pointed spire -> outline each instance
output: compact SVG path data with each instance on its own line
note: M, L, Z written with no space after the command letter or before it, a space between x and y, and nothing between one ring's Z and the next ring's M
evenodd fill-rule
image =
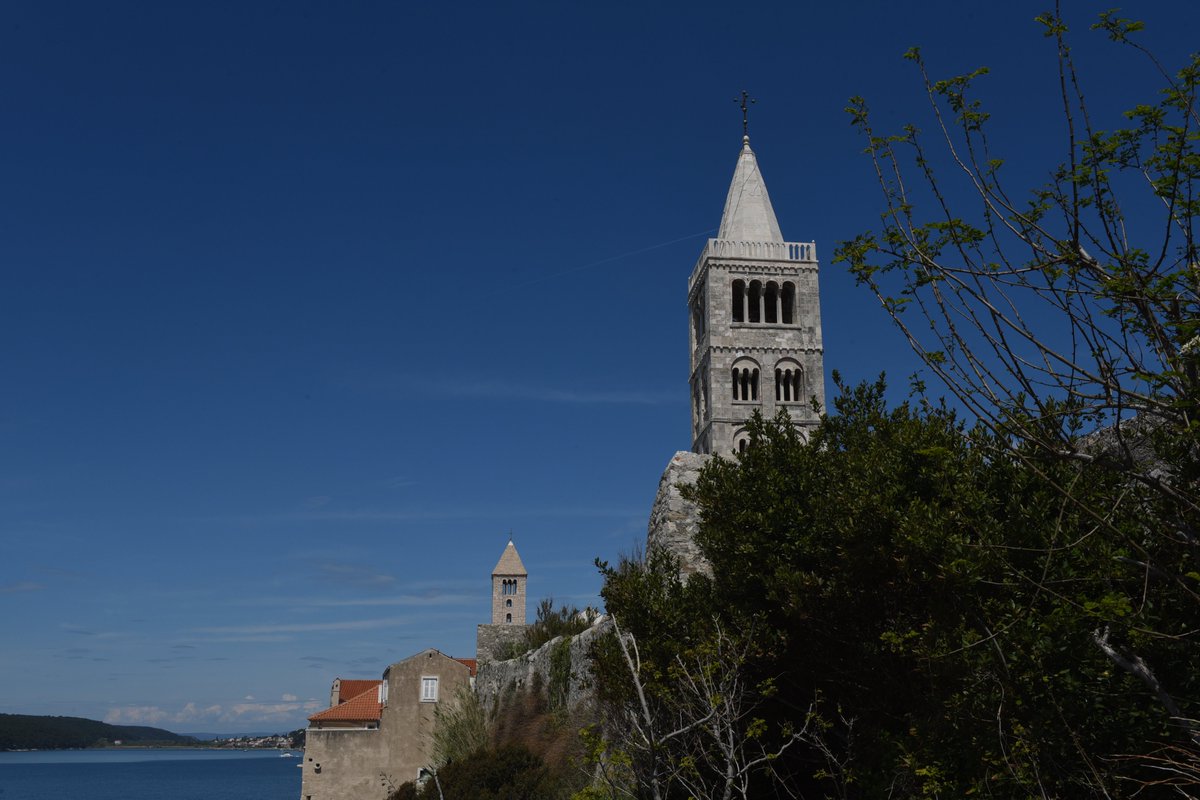
M493 576L499 575L514 576L527 576L527 571L510 537L507 545L502 554L493 571Z
M749 136L745 135L727 198L717 238L744 241L767 242L784 242L783 238L763 179L754 154L750 147Z

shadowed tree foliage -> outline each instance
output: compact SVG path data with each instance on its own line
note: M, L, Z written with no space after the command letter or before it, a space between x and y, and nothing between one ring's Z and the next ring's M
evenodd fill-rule
M974 91L988 69L936 81L929 76L922 53L914 47L905 56L917 66L929 103L927 132L911 123L895 136L877 133L863 97L853 98L847 112L866 140L885 205L881 229L840 245L836 257L874 294L925 363L979 420L1021 445L1035 445L1069 459L1099 461L1194 512L1200 503L1197 485L1200 432L1200 256L1195 229L1200 210L1200 114L1195 100L1200 83L1200 53L1172 74L1136 41L1143 24L1105 12L1094 27L1148 59L1162 80L1140 104L1116 119L1104 118L1085 102L1084 79L1076 70L1065 19L1057 9L1036 18L1057 50L1061 118L1025 128L1050 136L1061 130L1063 161L1045 166L1049 181L1027 190L1013 187L1007 164L1022 159L1021 150L1007 158L989 135L989 114ZM1114 431L1102 453L1078 434L1104 429Z
M439 795L449 800L468 798L475 800L557 800L569 796L540 758L523 747L513 745L490 751L481 751L461 760L447 765L438 770L436 781L430 778L421 788L407 782L393 793L388 800L438 800Z
M679 708L683 685L675 656L712 645L715 630L753 631L754 644L739 662L754 710L741 733L773 752L793 739L793 746L758 767L754 796L857 797L1124 797L1153 776L1137 757L1188 739L1178 717L1195 714L1200 685L1190 633L1196 615L1168 576L1147 575L1138 555L1147 549L1173 571L1186 570L1188 557L1147 531L1157 494L1095 464L1060 459L1033 445L1012 453L985 425L967 429L949 409L925 403L886 408L883 382L843 391L807 443L784 417L750 423L751 447L736 460L713 459L689 493L703 512L699 544L712 565L713 579L693 578L685 587L657 555L606 571L607 607L640 645L640 679L664 707ZM631 702L629 673L610 643L596 654L603 699L611 705ZM690 753L659 754L667 765L636 763L618 733L604 743L613 761L628 763L628 779L645 786L647 769L670 770L696 763ZM1121 668L1097 644L1097 639L1143 665L1158 687ZM1079 497L1109 506L1102 524L1054 486L1068 484ZM688 796L676 780L660 796Z

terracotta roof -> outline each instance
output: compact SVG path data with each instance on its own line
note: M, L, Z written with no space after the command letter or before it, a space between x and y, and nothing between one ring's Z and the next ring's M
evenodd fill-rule
M493 571L492 575L504 575L527 576L527 572L512 541L510 540L503 552Z
M359 683L372 683L371 687L362 693L326 710L308 717L309 722L350 721L378 721L381 717L382 706L379 700L379 686L382 681L359 681Z
M381 680L361 679L339 679L339 697L338 702L343 703L362 694L369 689L377 687L381 684Z
M475 677L477 672L477 660L468 658L455 658L454 660L466 665L469 669L469 673L471 677Z

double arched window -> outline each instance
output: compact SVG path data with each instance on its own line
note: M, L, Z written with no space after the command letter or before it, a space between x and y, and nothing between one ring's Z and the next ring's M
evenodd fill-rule
M736 402L751 402L759 400L759 388L760 372L759 365L751 359L745 358L736 360L732 366L732 399Z
M790 280L785 282L750 280L736 279L732 285L731 310L733 322L747 324L779 324L790 325L795 324L796 287Z
M804 394L805 389L803 369L798 362L791 359L783 359L777 363L775 370L775 398L777 402L800 402L805 399Z

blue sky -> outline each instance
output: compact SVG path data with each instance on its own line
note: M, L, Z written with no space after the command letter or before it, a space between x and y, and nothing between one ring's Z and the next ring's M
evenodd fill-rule
M0 21L0 580L0 712L80 715L187 731L289 730L326 701L332 677L377 677L385 665L426 647L473 656L475 625L488 617L489 574L511 531L530 573L530 593L581 605L598 602L594 558L612 559L640 543L661 469L689 440L685 282L706 237L714 234L741 140L741 118L732 100L744 86L754 95L751 136L786 239L818 243L827 365L857 382L887 370L899 387L917 365L871 298L830 261L836 243L876 224L881 206L866 157L842 110L851 94L866 95L884 127L923 117L917 74L899 55L919 43L936 77L991 66L983 91L1021 186L1041 180L1059 155L1053 48L1032 22L1042 3L675 4L149 3L15 2ZM1084 29L1103 4L1069 3L1090 98L1117 125L1116 111L1152 99L1147 69ZM1196 6L1182 2L1145 4L1128 12L1149 22L1148 40L1172 66L1195 46Z

